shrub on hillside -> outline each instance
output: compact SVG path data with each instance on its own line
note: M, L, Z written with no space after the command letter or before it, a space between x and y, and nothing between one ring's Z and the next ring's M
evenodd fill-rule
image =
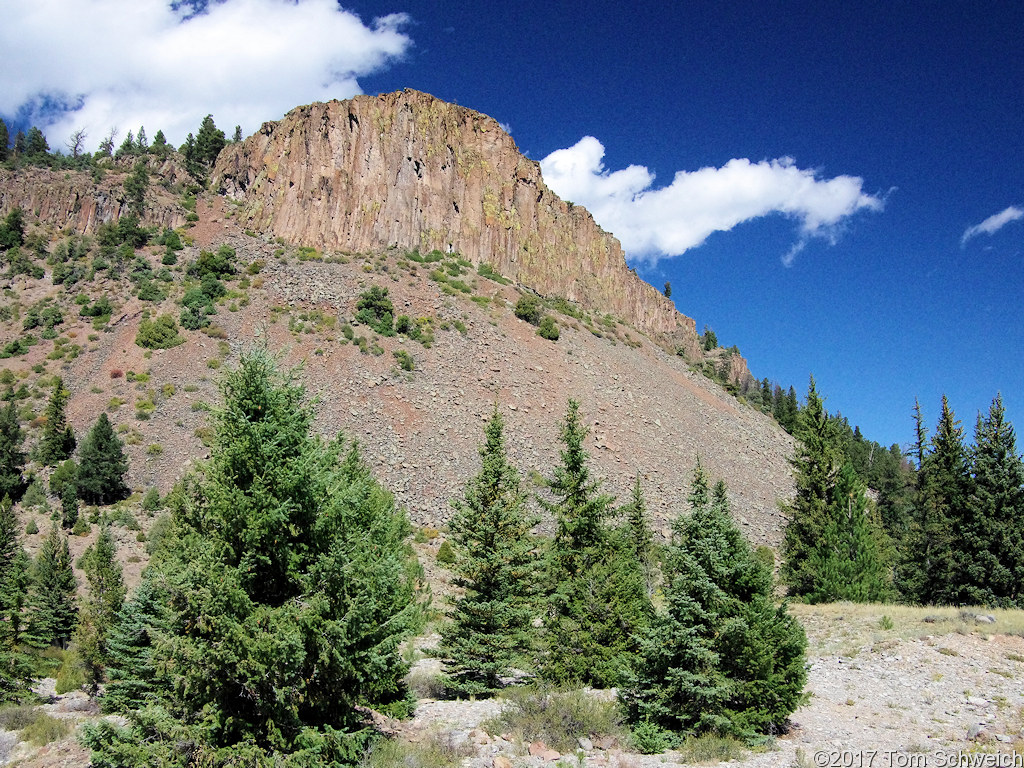
M184 343L185 339L178 334L178 327L173 317L167 313L154 319L142 319L136 338L136 344L147 349L167 349Z

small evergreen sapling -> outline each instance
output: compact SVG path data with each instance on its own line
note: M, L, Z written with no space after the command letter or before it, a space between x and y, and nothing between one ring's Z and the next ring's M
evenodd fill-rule
M14 701L27 693L32 672L28 659L19 649L22 638L23 615L27 601L29 560L17 536L17 521L10 498L5 495L0 501L0 702Z
M94 544L87 548L79 563L87 582L87 595L81 610L81 619L75 635L76 643L91 691L95 693L104 678L104 673L108 660L108 638L124 601L125 591L120 564L116 561L116 547L108 527L104 526Z

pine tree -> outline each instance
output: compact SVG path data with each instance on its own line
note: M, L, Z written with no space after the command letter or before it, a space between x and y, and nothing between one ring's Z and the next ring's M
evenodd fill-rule
M548 575L549 607L544 629L547 649L541 672L547 678L560 683L575 682L604 687L616 685L627 673L636 648L634 633L646 623L650 609L646 594L644 574L629 550L627 541L609 528L607 521L613 498L600 492L598 484L590 479L587 454L582 445L587 432L581 420L578 401L570 400L568 412L562 426L561 439L565 447L550 487L555 501L543 504L555 517L557 529L549 556Z
M117 436L106 414L102 412L81 446L77 485L79 497L90 503L105 504L127 497L128 489L124 479L128 466L122 442Z
M391 495L375 482L356 448L339 439L326 444L311 435L313 413L292 375L282 373L264 350L247 353L221 385L225 404L214 416L214 452L203 473L178 494L174 509L176 532L144 577L167 599L170 610L167 626L149 647L154 704L130 713L131 726L123 731L100 725L85 736L101 764L158 764L164 759L195 763L274 764L355 763L370 737L359 706L395 713L408 710L400 642L421 625L422 612L416 597L414 560L405 539L411 528ZM111 640L111 680L123 682L130 671L118 667L124 656ZM187 757L173 757L183 741L191 745Z
M642 636L637 672L619 694L632 723L660 730L672 742L685 735L711 732L749 739L775 731L804 699L806 637L802 628L783 606L776 606L771 569L755 557L730 516L724 485L719 482L709 500L708 478L698 461L690 494L691 514L679 516L673 525L673 539L664 563L665 605Z
M5 122L0 118L0 162L8 160L10 140L9 130Z
M970 452L970 474L973 479L965 508L965 519L959 527L958 544L955 551L957 589L950 602L1005 607L1024 607L1024 465L1017 451L1013 427L1005 419L1005 409L1000 395L993 400L986 418L979 417L976 428L974 449Z
M456 512L450 524L455 553L455 585L466 592L456 600L449 615L450 620L441 630L442 639L436 654L445 661L445 689L460 696L490 693L501 687L501 678L509 675L512 667L527 660L534 641L530 583L534 578L537 560L528 532L539 520L527 514L525 494L521 491L518 472L508 461L504 441L502 416L496 408L485 429L485 442L480 448L482 470L467 483L462 500L454 502Z
M24 434L20 427L16 406L12 399L0 412L0 499L8 496L15 501L20 498L25 488L23 476L26 456L21 447L24 440Z
M957 600L959 586L956 580L955 552L958 546L956 537L962 523L969 492L968 456L963 441L963 431L944 395L941 413L936 433L929 443L924 443L925 433L917 410L917 454L920 465L910 527L897 570L896 583L904 597L912 602L924 604L948 604Z
M75 637L79 652L85 667L87 679L94 694L104 677L104 673L108 660L108 639L124 601L125 593L121 567L116 558L116 547L108 527L104 525L95 543L85 550L79 564L86 577L88 590L81 612L81 619Z
M208 167L212 166L220 152L226 144L225 132L216 128L212 115L207 115L202 121L195 138L197 159Z
M55 521L34 563L31 581L28 639L32 644L41 647L52 645L66 646L74 632L78 618L76 599L76 583L67 539Z
M74 434L67 422L65 409L71 393L64 388L62 379L57 377L44 413L45 421L40 442L37 451L39 461L46 466L52 466L69 458L76 446Z

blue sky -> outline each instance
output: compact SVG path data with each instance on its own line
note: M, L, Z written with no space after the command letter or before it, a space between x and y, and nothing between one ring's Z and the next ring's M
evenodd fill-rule
M115 124L123 132L141 123L179 143L208 111L225 130L238 123L248 133L300 103L412 87L487 113L508 127L522 152L543 163L550 186L592 209L601 224L620 236L641 276L659 288L670 280L678 309L714 329L721 343L740 347L755 374L804 390L812 372L832 411L841 411L868 436L886 444L910 442L913 399L919 397L931 428L944 392L971 436L976 415L1001 390L1012 421L1024 413L1024 324L1021 320L1024 238L1024 6L1018 2L905 4L780 2L641 4L350 2L337 7L332 0L235 0L171 9L160 0L40 0L15 4L0 35L6 65L0 76L0 116L40 123L53 145L82 125L96 142Z

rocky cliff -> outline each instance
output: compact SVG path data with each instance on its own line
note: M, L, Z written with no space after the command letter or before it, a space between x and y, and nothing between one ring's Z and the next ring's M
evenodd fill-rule
M585 209L563 201L545 186L538 163L523 157L510 136L490 117L410 89L377 97L364 96L295 108L279 122L266 122L255 135L221 153L214 171L214 186L241 203L241 218L247 227L303 245L349 252L364 252L388 248L457 251L476 264L487 263L507 277L546 296L562 296L586 308L618 315L648 334L671 339L694 359L701 359L693 320L677 312L673 304L627 268L619 240L602 230Z
M61 229L68 228L84 233L93 233L100 224L118 220L128 209L123 183L130 168L127 164L115 165L110 161L110 165L97 180L89 171L59 171L29 166L16 171L0 168L0 215L16 207L21 208L31 220ZM186 224L186 214L174 196L162 188L151 186L147 193L144 223L153 226L176 228ZM149 159L150 170L157 177L171 184L185 176L172 158L162 162L154 157Z

